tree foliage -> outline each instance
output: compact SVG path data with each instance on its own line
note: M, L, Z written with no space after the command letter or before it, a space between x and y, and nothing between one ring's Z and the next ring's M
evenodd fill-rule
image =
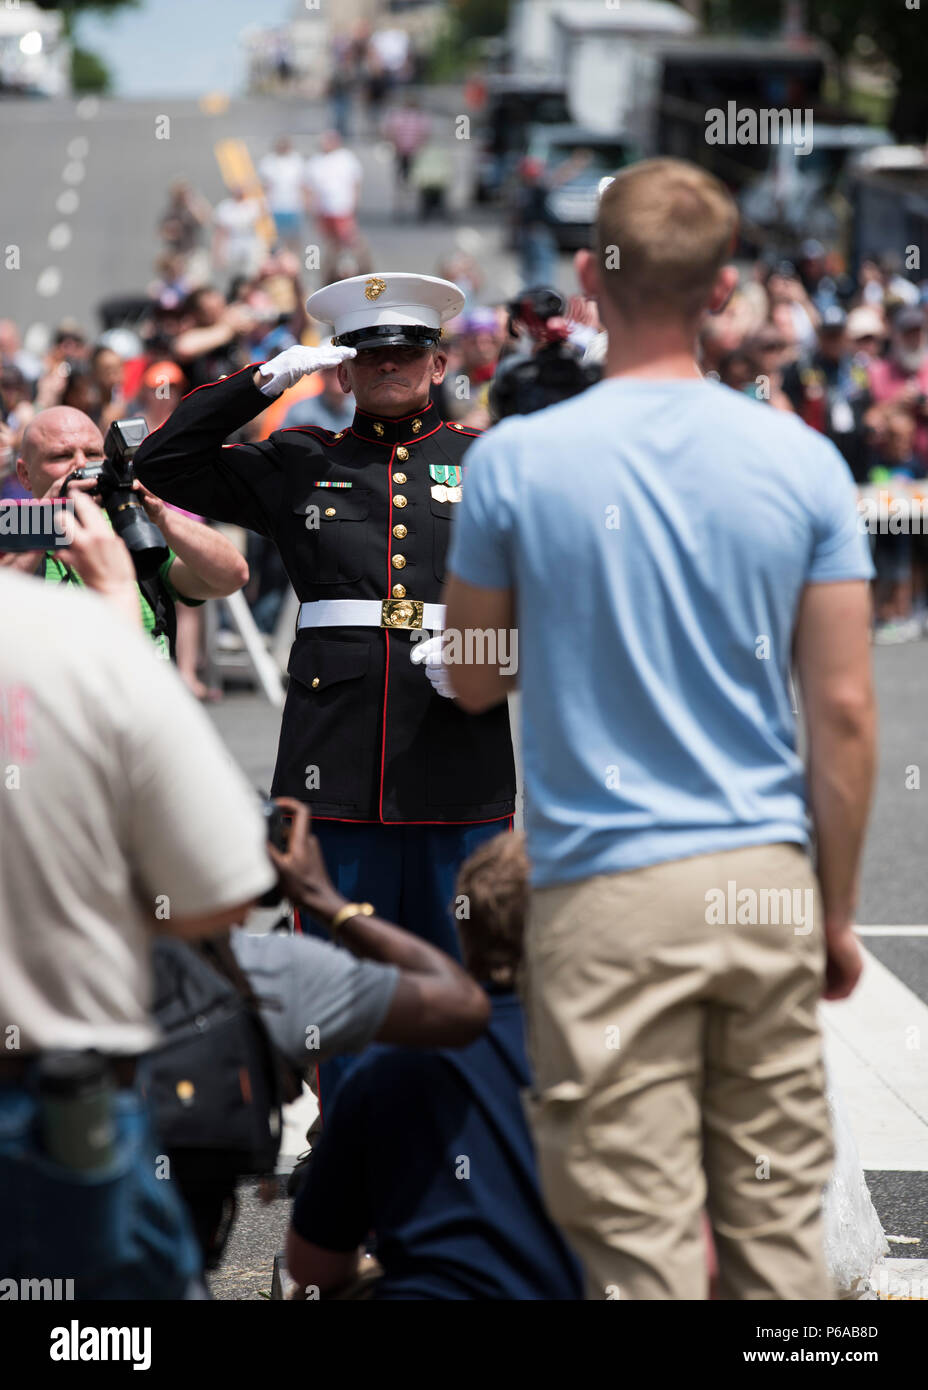
M456 16L460 32L464 40L494 36L502 33L506 27L512 0L452 0L454 12Z
M75 93L85 93L104 94L111 89L111 74L105 63L95 54L76 45L72 50L71 71L72 86Z
M928 27L921 9L921 0L804 0L803 7L806 31L826 42L844 66L851 59L883 58L893 66L897 75L897 94L892 120L893 130L902 139L923 140L928 132L928 101L924 89L924 76L928 62ZM712 32L722 27L739 32L775 32L781 27L784 0L705 0L705 27Z
M62 12L66 17L72 14L78 15L82 13L93 11L111 12L119 8L138 5L139 0L33 0L37 7L45 11L56 10Z

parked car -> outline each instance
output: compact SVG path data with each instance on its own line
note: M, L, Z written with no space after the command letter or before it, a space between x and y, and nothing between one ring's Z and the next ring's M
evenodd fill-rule
M573 250L589 245L591 229L596 218L599 200L603 187L618 170L636 159L638 155L631 143L620 136L604 135L573 124L533 126L529 133L527 155L542 161L553 184L546 205L560 250ZM562 181L558 181L558 173L575 155L580 157L579 167Z
M473 198L476 203L486 203L499 198L522 157L526 154L530 130L534 125L567 122L569 118L563 82L506 75L489 77L487 84L487 106L480 120Z

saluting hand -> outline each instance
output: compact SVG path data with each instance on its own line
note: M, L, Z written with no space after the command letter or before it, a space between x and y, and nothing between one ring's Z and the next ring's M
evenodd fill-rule
M296 384L304 375L311 374L324 368L330 368L356 356L356 349L348 347L323 346L309 347L294 345L264 364L256 371L254 379L262 393L270 398L277 397L286 389Z

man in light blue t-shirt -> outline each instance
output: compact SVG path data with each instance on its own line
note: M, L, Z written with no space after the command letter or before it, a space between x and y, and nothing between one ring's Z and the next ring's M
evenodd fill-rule
M534 1127L550 1206L585 1262L591 1297L700 1298L706 1287L699 1212L708 1205L718 1251L723 1298L828 1298L819 1206L831 1159L815 1004L851 993L862 966L852 928L859 861L871 789L874 717L869 655L869 552L858 522L853 481L837 449L798 420L702 378L694 357L701 314L722 308L738 278L728 266L737 213L723 186L691 165L656 159L622 172L601 199L597 249L581 261L584 289L597 296L610 343L603 382L563 405L495 427L470 453L450 558L444 654L451 685L464 708L477 713L498 702L515 682L505 637L518 628L528 844L534 889L527 945L527 996L538 1084ZM790 671L795 664L810 747L805 774L797 749ZM767 1156L775 1182L757 1182L756 1156ZM810 828L816 838L816 871L809 861Z

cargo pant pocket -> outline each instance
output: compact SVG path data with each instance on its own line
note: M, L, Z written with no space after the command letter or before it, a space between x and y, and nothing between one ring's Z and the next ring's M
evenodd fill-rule
M587 1229L601 1208L604 1191L604 1175L590 1142L590 1089L580 1083L567 1080L546 1088L522 1092L523 1107L535 1145L541 1186L547 1208L553 1220L569 1234L572 1229Z

